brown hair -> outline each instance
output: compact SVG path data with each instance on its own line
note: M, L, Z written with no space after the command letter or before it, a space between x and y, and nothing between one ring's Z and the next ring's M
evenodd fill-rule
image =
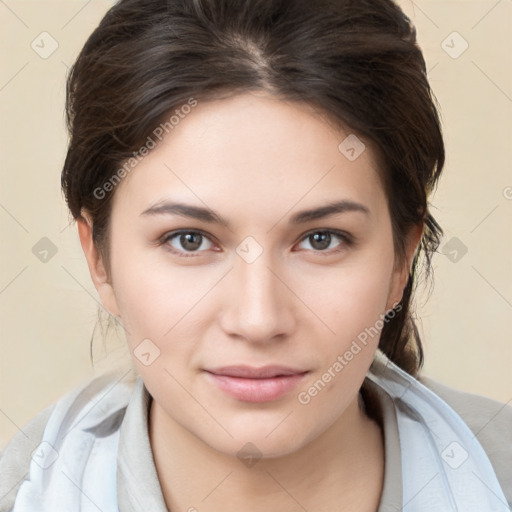
M249 91L264 90L282 99L308 103L328 117L371 143L379 158L389 206L397 259L403 261L405 236L413 226L424 223L424 231L400 305L384 323L379 346L388 357L409 373L416 375L423 363L423 353L419 334L411 314L410 306L419 260L423 254L427 277L431 269L431 257L439 246L442 230L429 211L427 200L439 177L445 161L444 146L435 98L428 83L424 59L416 41L415 27L392 0L145 0L120 0L108 12L86 42L68 76L66 108L70 142L62 173L62 186L71 214L77 220L85 209L93 220L93 238L109 270L108 229L114 187L104 187L123 163L137 152L164 117L193 98L205 101ZM104 194L95 193L101 186Z

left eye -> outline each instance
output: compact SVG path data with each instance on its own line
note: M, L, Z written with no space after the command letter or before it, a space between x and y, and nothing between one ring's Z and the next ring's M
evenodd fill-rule
M302 242L309 241L311 247L314 251L319 252L328 252L325 250L330 248L332 242L336 239L343 241L337 244L339 248L335 249L335 251L343 249L343 245L350 245L351 241L347 235L326 230L312 232L305 236L302 240Z

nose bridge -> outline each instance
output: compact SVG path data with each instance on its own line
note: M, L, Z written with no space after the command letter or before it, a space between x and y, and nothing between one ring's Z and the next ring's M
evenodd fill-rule
M276 301L275 295L279 293L275 276L271 269L270 261L262 255L255 261L251 263L247 263L244 261L239 262L239 268L236 275L241 287L239 299L241 304L245 306L249 306L250 310L263 311L272 307Z
M230 313L227 328L231 333L239 335L251 341L269 341L279 335L289 332L292 326L292 316L289 302L291 298L286 296L287 289L276 276L277 272L273 268L271 255L265 251L251 263L240 257L234 264L232 291L228 308Z

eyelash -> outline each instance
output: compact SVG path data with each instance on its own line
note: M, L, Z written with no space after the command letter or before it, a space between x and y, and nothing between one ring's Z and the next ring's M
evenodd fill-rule
M316 250L312 249L312 251L323 256L328 256L340 252L346 248L349 248L355 245L355 241L353 236L345 232L331 229L316 229L305 234L299 241L299 243L318 233L327 233L331 235L334 235L342 240L340 247L329 250ZM187 230L183 229L164 234L159 240L158 245L162 246L166 245L166 249L180 257L195 257L203 251L179 251L169 245L168 242L177 237L184 234L198 234L214 243L206 232L199 229L191 229Z

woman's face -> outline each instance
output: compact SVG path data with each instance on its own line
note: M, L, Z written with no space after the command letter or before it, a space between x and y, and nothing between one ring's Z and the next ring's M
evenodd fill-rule
M377 347L384 313L400 300L409 268L396 268L391 225L385 196L370 147L363 149L352 134L336 131L305 105L286 103L262 94L244 94L228 99L197 104L116 188L112 207L110 248L111 282L97 286L104 304L113 313L121 316L135 365L165 418L221 452L234 454L249 441L268 457L294 452L334 426L354 402Z

